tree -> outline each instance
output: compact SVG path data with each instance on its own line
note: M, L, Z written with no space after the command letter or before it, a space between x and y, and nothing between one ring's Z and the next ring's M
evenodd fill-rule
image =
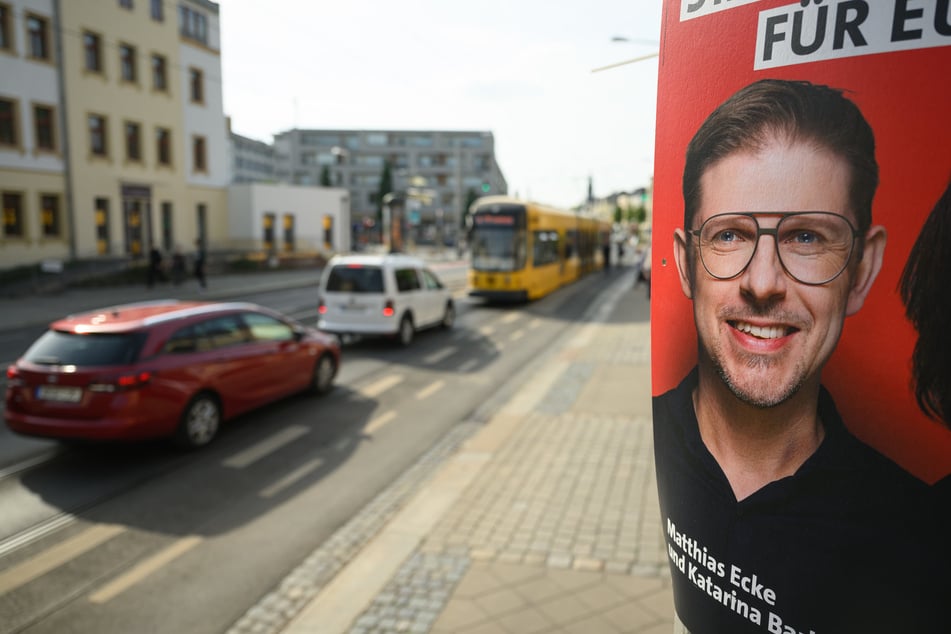
M616 205L614 212L614 221L616 224L620 224L622 220L623 216L623 211L620 205Z
M378 209L377 210L377 225L382 228L383 222L383 201L385 195L392 192L393 188L391 169L389 161L385 159L383 167L377 198Z
M323 165L320 173L319 182L320 186L327 187L332 186L332 183L329 166Z

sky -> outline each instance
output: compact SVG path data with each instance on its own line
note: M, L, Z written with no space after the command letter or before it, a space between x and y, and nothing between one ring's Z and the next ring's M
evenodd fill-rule
M292 128L492 131L497 161L507 181L509 194L560 207L575 206L585 200L590 177L596 198L648 185L652 177L657 76L657 57L600 71L591 71L658 51L662 0L478 0L268 0L219 0L224 109L235 133L271 143L274 135Z

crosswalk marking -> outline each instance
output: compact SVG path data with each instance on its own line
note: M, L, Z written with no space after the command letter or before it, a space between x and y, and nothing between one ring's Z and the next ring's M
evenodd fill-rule
M267 439L253 446L226 459L222 465L233 468L244 468L272 453L278 449L309 433L309 429L303 426L295 425L286 428Z
M92 549L126 530L123 526L108 524L103 524L90 527L82 532L54 546L40 554L0 573L0 596L33 580L75 558Z
M105 585L88 597L90 602L99 604L107 602L141 581L159 569L199 544L203 540L196 536L190 536L178 540L164 549L141 561L126 572Z

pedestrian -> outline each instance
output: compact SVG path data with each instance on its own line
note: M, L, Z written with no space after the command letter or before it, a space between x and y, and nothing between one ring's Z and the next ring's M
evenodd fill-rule
M154 245L150 248L149 257L149 261L147 269L147 287L152 288L157 281L166 282L167 280L164 270L163 257L159 249Z
M206 256L202 240L199 237L195 242L196 249L194 259L194 274L199 283L201 290L205 289L207 287L205 274Z
M176 246L173 253L172 260L171 275L173 283L177 286L183 282L186 276L186 267L185 258L178 246Z
M658 490L678 619L691 633L832 632L947 632L949 539L930 487L852 435L822 383L822 371L836 347L846 318L860 311L881 267L886 239L884 227L872 225L872 202L879 178L873 131L856 105L836 89L804 82L766 79L740 90L710 114L688 145L684 171L684 224L674 234L673 255L682 291L692 303L699 361L678 387L654 399L653 422Z

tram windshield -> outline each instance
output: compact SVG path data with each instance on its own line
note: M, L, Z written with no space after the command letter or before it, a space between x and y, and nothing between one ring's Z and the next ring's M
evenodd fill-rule
M514 271L525 267L525 241L524 230L518 229L512 226L477 225L473 230L471 243L472 247L472 268L481 271Z

